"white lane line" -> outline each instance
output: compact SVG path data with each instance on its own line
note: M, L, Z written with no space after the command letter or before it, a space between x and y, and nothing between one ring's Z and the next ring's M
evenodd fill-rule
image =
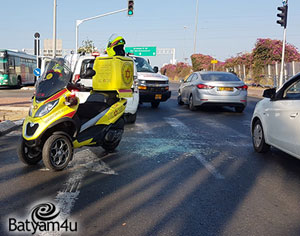
M15 131L12 131L6 134L5 136L11 136L9 137L16 136L21 136L22 135L22 131L18 130L13 130Z
M137 127L137 131L136 132L140 134L153 134L152 128L146 123L136 123L135 126Z
M219 173L216 169L216 168L213 167L203 156L199 154L194 154L196 155L193 155L196 159L200 161L211 174L217 179L224 179L224 176Z
M182 122L176 118L170 117L166 118L163 119L172 127L175 128L178 134L185 137L185 136L190 134L191 131L187 125L186 125Z
M63 221L69 217L72 209L80 193L80 188L82 184L82 180L88 171L94 171L100 173L114 175L118 174L102 161L101 161L97 155L93 153L90 149L85 149L74 154L74 158L71 164L72 164L71 168L72 172L71 174L63 186L62 190L59 190L55 198L56 203L57 201L57 206L60 210L60 219ZM61 235L61 232L54 232L53 236L54 235L58 236Z
M207 161L201 154L197 153L195 153L195 151L192 152L185 155L192 156L193 156L202 163L203 166L217 179L224 179L224 176L219 173L214 166ZM170 126L174 127L178 131L180 135L187 134L189 134L191 131L188 126L187 126L182 122L179 120L175 118L171 118L165 118L165 120Z

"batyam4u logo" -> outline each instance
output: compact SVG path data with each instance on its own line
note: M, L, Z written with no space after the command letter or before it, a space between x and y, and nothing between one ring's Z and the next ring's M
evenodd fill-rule
M61 212L53 203L49 202L43 203L37 205L31 210L30 217L26 219L21 220L11 216L8 220L8 229L9 233L27 233L36 234L37 232L44 233L56 232L63 233L67 233L65 232L71 233L78 232L78 227L76 222L66 219L62 216L60 216Z
M122 69L122 79L126 85L130 85L131 81L132 83L133 73L133 67L131 63L126 62L126 63L123 64Z

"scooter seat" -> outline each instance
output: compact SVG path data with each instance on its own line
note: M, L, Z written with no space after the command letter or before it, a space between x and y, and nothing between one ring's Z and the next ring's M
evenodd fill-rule
M102 103L107 103L107 102L109 98L110 97L106 94L102 93L93 93L95 94L91 94L87 99L86 102L92 102L99 103L97 102Z

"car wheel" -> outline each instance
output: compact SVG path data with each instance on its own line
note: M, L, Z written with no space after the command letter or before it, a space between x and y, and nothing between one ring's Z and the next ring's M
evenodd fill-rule
M196 110L196 106L195 108L193 101L193 97L194 96L190 95L189 102L189 108L191 111L195 111Z
M177 100L178 105L183 105L184 104L181 98L181 95L178 95Z
M244 111L245 107L243 106L241 107L240 105L239 107L235 107L235 111L238 113L242 113Z
M55 171L59 171L64 169L68 164L72 158L73 156L73 146L71 142L67 136L62 134L52 134L46 141L43 148L43 161L45 166L49 169Z
M125 116L126 120L126 122L131 124L135 123L137 115L137 112L133 114L128 114Z
M17 82L17 88L21 88L22 86L22 81L20 77L18 77Z
M36 165L42 158L42 152L36 148L31 148L27 146L23 138L21 136L17 150L17 153L19 158L24 164L31 165Z
M266 144L264 134L263 128L260 120L257 120L254 125L253 127L252 134L252 138L253 146L256 152L260 153L264 153L270 150L270 145Z
M158 107L160 103L161 102L151 102L151 107L154 108L158 108Z

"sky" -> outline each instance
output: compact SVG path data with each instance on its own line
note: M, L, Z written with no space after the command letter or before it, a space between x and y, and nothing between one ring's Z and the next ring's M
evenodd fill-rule
M123 36L126 41L126 46L133 47L140 47L155 46L159 48L176 48L176 61L182 61L194 53L194 42L196 15L196 0L135 0L134 11L134 16L128 18L127 11L85 22L79 26L79 45L86 39L92 40L97 48L105 48L107 41L111 34L116 33ZM282 0L213 0L209 1L199 0L198 25L196 37L196 53L199 53L212 56L218 60L223 61L242 52L250 52L254 47L257 38L283 39L283 28L276 23L278 11L277 7L282 5ZM40 32L41 40L53 37L53 6L54 0L0 0L1 4L0 39L0 48L7 49L14 49L33 48L33 36L35 32ZM63 49L75 49L75 21L117 10L127 8L127 0L79 0L57 0L57 38L63 40ZM300 49L300 0L289 0L288 24L287 29L287 41ZM171 55L165 56L149 57L152 65L161 66L165 63L169 63Z

